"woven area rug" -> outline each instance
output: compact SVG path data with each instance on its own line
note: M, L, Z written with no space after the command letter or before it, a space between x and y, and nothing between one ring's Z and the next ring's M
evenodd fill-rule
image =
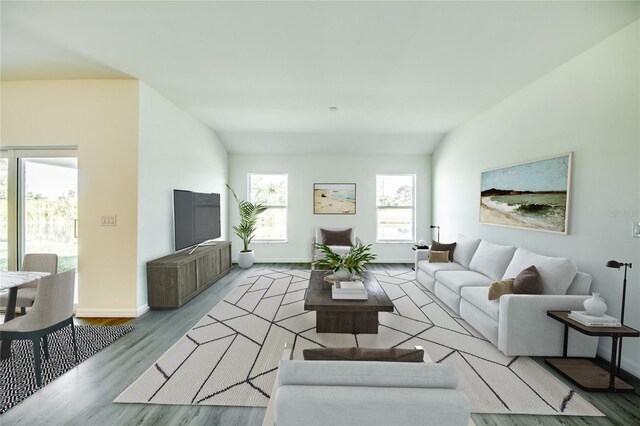
M302 349L318 347L408 347L421 344L435 362L454 364L460 372L459 389L471 399L473 413L602 416L601 412L528 357L507 357L414 281L414 272L374 272L375 277L395 304L395 313L379 313L379 334L336 334L315 332L315 312L304 311L303 306L310 271L296 270L280 271L264 269L250 271L227 297L217 305L138 379L117 398L115 402L128 403L215 405L266 407L276 375L284 343L294 344L294 358L301 359Z
M13 341L11 349L12 353L11 358L0 361L0 414L24 400L39 389L36 384L32 344L30 340ZM48 336L50 359L45 361L43 349L41 350L42 360L42 387L46 385L77 365L74 358L70 326L64 328ZM132 330L133 326L126 325L120 326L105 326L75 325L79 363L87 359Z

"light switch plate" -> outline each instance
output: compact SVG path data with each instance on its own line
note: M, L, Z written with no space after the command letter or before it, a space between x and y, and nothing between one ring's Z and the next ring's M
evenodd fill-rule
M116 226L117 222L117 216L115 215L104 215L106 216L101 216L101 218L100 222L101 226Z
M633 222L632 223L632 236L636 238L640 238L640 222L635 221Z

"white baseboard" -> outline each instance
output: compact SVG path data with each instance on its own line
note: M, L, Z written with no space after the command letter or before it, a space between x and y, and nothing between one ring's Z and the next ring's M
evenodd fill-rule
M640 363L624 357L624 349L623 351L623 355L621 359L621 369L629 373L638 378L640 378ZM597 351L597 355L608 361L611 359L611 347L609 343L609 346L599 345ZM623 340L623 350L624 348L624 338ZM606 340L610 342L610 338Z
M141 316L150 310L150 308L148 304L146 304L137 308L137 315L135 316L139 317Z
M134 318L138 316L138 309L94 309L88 308L82 309L78 308L80 309L76 309L75 317L82 318L90 317L97 318Z

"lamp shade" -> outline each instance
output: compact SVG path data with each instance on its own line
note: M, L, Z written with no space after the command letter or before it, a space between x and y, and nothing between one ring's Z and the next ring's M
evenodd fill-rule
M620 262L613 260L611 260L607 262L606 266L610 268L615 268L619 269L622 266Z

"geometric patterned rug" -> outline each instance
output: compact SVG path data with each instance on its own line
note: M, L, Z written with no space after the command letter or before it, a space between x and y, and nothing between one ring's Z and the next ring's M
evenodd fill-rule
M17 340L12 342L10 358L0 361L0 414L24 400L39 389L36 384L32 342L28 340ZM68 326L53 333L48 336L49 360L44 360L44 349L41 348L42 365L41 363L42 387L76 366L72 343L71 328ZM132 325L110 326L75 325L79 362L84 361L133 329Z
M459 389L472 401L472 413L603 416L601 412L528 357L507 357L417 283L413 272L377 271L372 273L394 304L396 311L379 313L379 334L351 334L315 333L315 312L303 311L304 298L309 278L309 270L285 270L258 269L249 271L246 276L240 278L236 287L183 337L117 398L114 402L129 403L245 406L267 407L284 343L294 346L294 359L301 359L302 349L318 347L393 347L410 348L420 344L435 362L455 365L459 371Z

